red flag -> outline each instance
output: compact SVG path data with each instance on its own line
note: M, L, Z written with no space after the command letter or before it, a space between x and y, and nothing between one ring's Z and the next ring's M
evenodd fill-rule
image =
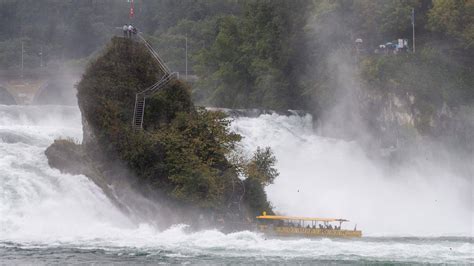
M130 8L129 17L131 20L134 16L134 3L133 5L134 1L132 0L130 2Z

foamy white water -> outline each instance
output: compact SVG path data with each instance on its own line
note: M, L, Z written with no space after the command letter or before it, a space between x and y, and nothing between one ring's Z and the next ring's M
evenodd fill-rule
M57 170L49 167L44 151L56 138L71 138L80 141L82 137L79 109L71 107L47 106L0 106L0 193L1 197L0 206L0 231L3 240L22 241L54 241L73 240L85 237L93 238L99 232L106 231L112 225L126 224L127 220L108 200L99 188L84 176L74 176L62 174Z
M399 167L387 168L369 158L357 143L327 138L314 134L311 116L282 116L275 114L261 116L257 118L238 118L233 124L233 129L245 137L243 141L244 150L251 150L258 146L271 146L278 160L277 167L281 174L267 190L270 199L278 211L286 214L329 217L345 217L355 222L366 235L403 236L440 236L445 235L472 236L474 225L472 221L473 208L472 195L473 191L472 177L458 175L449 171L446 165L428 161L423 157L414 157Z
M48 166L44 151L57 137L69 137L80 141L82 133L79 109L72 107L48 106L0 106L0 263L65 263L82 262L109 263L118 262L141 263L172 262L217 263L257 263L273 263L282 261L304 263L336 261L437 262L468 263L473 261L472 250L473 246L471 238L369 238L357 240L301 239L266 239L263 235L248 231L226 234L213 230L189 233L184 225L177 225L162 232L147 223L136 224L118 210L106 197L98 187L84 176L63 174ZM309 117L290 117L274 115L255 118L239 118L233 124L234 129L245 136L243 145L252 151L255 145L272 146L279 160L277 165L282 175L268 190L271 199L278 210L294 214L347 216L359 222L359 228L374 234L392 232L411 233L401 226L392 231L384 227L374 227L374 215L391 215L379 209L381 199L394 200L399 196L414 200L409 186L394 181L395 190L388 189L371 193L370 186L391 185L384 182L361 185L358 177L363 173L373 179L381 171L367 159L355 144L321 138L313 134ZM435 184L425 190L431 193L454 193L448 196L441 195L437 198L445 205L440 210L459 217L470 212L463 209L466 204L461 199L466 189L453 183L450 189ZM466 230L466 225L427 210L427 219L437 218ZM416 206L426 206L428 195L419 199ZM336 179L352 172L356 180ZM399 206L413 212L406 204L397 205L393 202L387 206ZM383 194L389 191L399 192L392 196ZM403 214L399 213L388 217L400 218ZM384 221L387 217L377 217Z

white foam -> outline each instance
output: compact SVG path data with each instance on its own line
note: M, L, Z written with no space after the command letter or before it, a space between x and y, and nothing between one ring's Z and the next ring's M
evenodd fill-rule
M216 230L211 230L189 233L185 225L177 225L162 232L148 224L135 224L114 207L98 187L85 177L62 174L48 166L44 150L57 137L81 138L80 116L77 109L66 107L0 107L0 136L8 132L8 141L0 140L0 246L9 246L13 242L28 247L76 247L84 249L100 248L121 253L123 248L144 250L152 254L168 250L170 257L190 257L201 255L228 257L253 257L257 258L276 257L280 259L305 258L330 259L353 259L440 262L451 261L465 263L472 261L472 243L440 240L428 241L382 240L376 239L355 240L303 239L268 239L261 234L247 231L225 234ZM441 177L430 186L420 181L408 181L408 177L423 181L427 172L415 172L419 174L411 177L412 170L401 171L396 177L407 175L403 182L385 180L380 169L366 158L356 144L319 137L313 134L310 117L289 117L274 115L266 115L258 118L239 118L233 124L233 128L245 136L243 144L249 151L257 146L272 146L279 160L277 166L281 174L276 183L268 188L269 194L277 209L293 214L349 216L359 222L359 227L374 234L386 231L409 233L405 225L415 225L412 231L421 230L417 223L399 218L404 215L419 215L406 202L412 199L415 207L428 207L430 196L436 195L440 203L439 213L428 208L424 216L436 225L444 222L464 228L464 223L459 224L443 215L465 215L461 208L465 204L455 195L462 195L467 190L453 183L448 187ZM396 222L385 222L384 217L379 215L387 215ZM375 220L384 221L384 227L376 227ZM386 206L397 211L392 214L381 206ZM415 196L420 190L424 195Z
M244 136L243 142L244 150L250 151L259 146L271 146L278 160L277 167L280 173L274 184L269 186L267 190L270 199L278 211L286 214L312 216L335 217L345 217L354 221L367 235L427 235L431 236L446 235L472 235L473 226L471 216L473 212L471 199L472 191L472 180L451 172L443 165L421 160L414 160L410 163L388 171L367 157L363 150L356 143L324 138L313 133L311 116L282 116L274 114L261 116L257 118L237 118L233 124L233 129Z
M47 147L57 137L69 137L80 140L82 133L79 114L77 108L50 106L41 107L37 106L0 106L0 163L0 193L1 197L0 206L0 231L2 240L29 241L59 241L85 237L95 237L98 232L106 230L112 225L116 227L122 224L126 225L128 220L112 205L99 188L84 176L74 176L62 174L57 170L49 168L44 152ZM9 141L2 141L1 135L7 133Z

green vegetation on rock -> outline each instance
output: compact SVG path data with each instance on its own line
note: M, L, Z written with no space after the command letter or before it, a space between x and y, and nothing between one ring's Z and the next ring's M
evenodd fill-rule
M241 137L229 130L230 120L221 112L213 112L195 107L191 100L189 86L176 79L146 101L144 131L133 131L131 124L133 113L135 94L158 81L163 74L143 44L122 38L113 38L105 51L88 66L78 87L78 102L84 119L84 147L87 154L96 160L118 160L123 162L137 175L137 182L153 191L164 193L170 201L211 210L218 213L227 214L237 211L227 207L237 198L234 184L240 182L238 165L231 163L228 159ZM247 179L259 180L259 182L247 182L246 187L251 193L255 191L258 196L242 201L242 213L233 213L242 216L262 212L262 207L271 212L263 187L274 179L278 174L273 168L275 160L269 149L265 149L249 163L249 174Z
M245 192L244 201L249 205L251 210L254 210L254 215L260 214L262 210L267 210L267 214L273 214L272 208L267 199L266 194L263 187L272 184L275 179L279 174L275 167L276 159L269 148L262 149L258 147L252 158L244 167L243 172L248 177L244 180Z
M470 69L450 61L436 53L427 50L415 55L405 55L382 57L378 56L366 57L361 63L361 73L367 88L371 89L374 93L383 94L390 92L401 97L408 95L413 96L413 104L419 112L420 120L416 121L415 126L420 132L429 134L430 127L429 122L435 111L445 104L452 107L457 107L471 104L474 100L474 90L472 86L474 83L474 78L471 73Z

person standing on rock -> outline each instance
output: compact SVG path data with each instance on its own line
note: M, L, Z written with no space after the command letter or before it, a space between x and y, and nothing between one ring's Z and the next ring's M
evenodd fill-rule
M133 27L130 23L128 27L128 32L129 38L132 38L133 28Z
M123 28L122 26L123 32L123 37L127 37L128 35L128 28L127 24L124 24Z
M138 32L137 28L135 27L133 27L132 31L133 35L133 39L134 37L135 39Z

